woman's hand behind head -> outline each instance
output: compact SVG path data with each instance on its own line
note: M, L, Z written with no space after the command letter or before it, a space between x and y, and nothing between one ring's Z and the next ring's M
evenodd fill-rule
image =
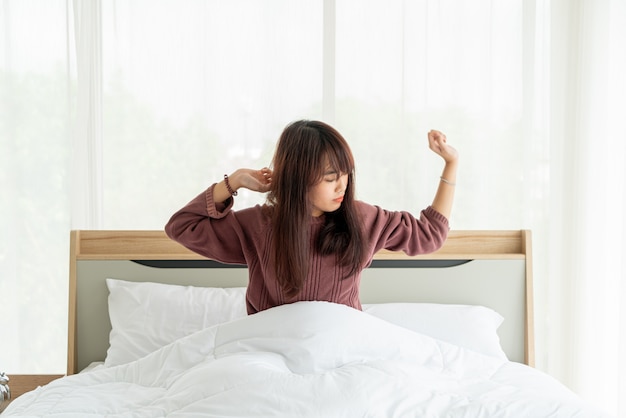
M271 185L272 175L272 170L266 167L258 170L243 168L237 170L231 177L233 182L236 181L239 187L243 187L253 191L264 193L269 191Z

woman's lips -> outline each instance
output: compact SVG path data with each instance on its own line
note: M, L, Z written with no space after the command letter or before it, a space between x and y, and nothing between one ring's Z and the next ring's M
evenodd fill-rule
M334 201L338 203L341 203L343 200L344 199L343 196L340 197L333 200Z

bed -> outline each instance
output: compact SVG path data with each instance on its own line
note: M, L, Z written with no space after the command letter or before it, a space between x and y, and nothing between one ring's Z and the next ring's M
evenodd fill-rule
M194 416L213 417L395 417L416 416L439 417L603 417L602 412L584 402L556 380L534 368L531 231L524 230L502 231L452 231L444 246L434 254L410 257L400 253L380 252L363 274L361 288L362 311L327 302L302 302L277 307L249 316L245 312L246 267L222 264L202 258L167 238L162 231L71 231L70 259L68 351L67 375L14 400L2 416L53 416L162 417Z

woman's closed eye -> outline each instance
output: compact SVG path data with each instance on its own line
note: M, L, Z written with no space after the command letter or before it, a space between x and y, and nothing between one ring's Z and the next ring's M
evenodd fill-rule
M334 182L338 180L340 176L338 173L331 169L325 171L323 178L324 181L329 183Z

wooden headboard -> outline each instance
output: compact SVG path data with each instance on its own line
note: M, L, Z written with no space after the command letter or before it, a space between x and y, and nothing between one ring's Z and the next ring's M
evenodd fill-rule
M371 267L363 272L360 292L362 303L419 302L484 305L497 311L506 319L498 331L502 346L509 359L534 366L531 234L528 230L451 231L445 244L440 250L432 254L410 257L402 253L383 251L377 253ZM208 260L188 250L170 239L161 231L105 231L73 230L70 239L69 320L68 337L68 374L77 373L92 362L105 360L111 326L108 316L106 278L211 287L230 287L245 286L247 282L246 266L234 267Z

